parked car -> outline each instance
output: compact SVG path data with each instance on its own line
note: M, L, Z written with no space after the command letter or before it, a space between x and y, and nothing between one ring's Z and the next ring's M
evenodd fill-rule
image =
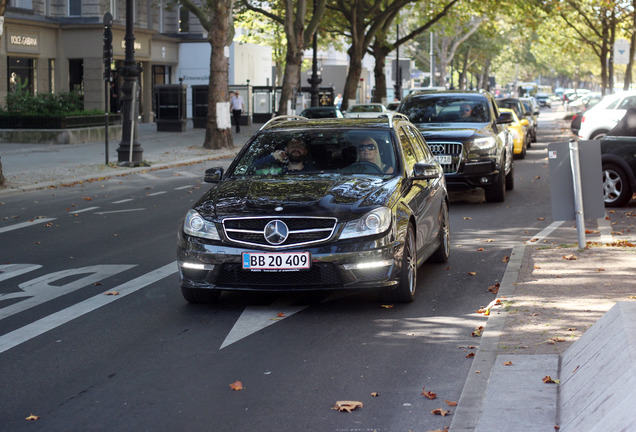
M448 188L456 190L476 188L484 188L486 201L491 202L504 202L506 190L512 190L514 186L514 165L512 152L507 147L507 128L498 122L499 111L494 99L489 93L473 91L450 91L436 92L427 91L412 93L405 97L398 108L398 112L407 115L423 134L429 146L444 169Z
M547 93L537 93L536 97L537 103L538 103L540 107L548 107L550 108L552 104L552 101L550 97Z
M581 126L581 120L586 111L598 103L602 98L601 93L591 93L578 99L571 104L570 107L575 109L575 113L572 116L571 123L570 127L573 134L578 136L579 131Z
M530 142L530 137L528 133L528 122L525 118L520 120L512 109L500 108L500 116L499 121L503 124L503 120L502 116L507 113L512 119L512 121L506 124L512 136L513 142L513 155L520 159L524 159L526 155L528 143Z
M388 111L386 107L382 104L378 103L368 103L366 104L355 104L348 108L344 114L345 118L371 118L378 117L384 115L388 115Z
M519 119L524 119L528 120L528 125L526 126L530 139L527 144L527 148L531 148L532 136L533 132L530 123L530 119L532 116L526 109L524 104L517 98L507 98L503 99L498 99L497 104L499 108L505 108L512 109L515 113Z
M385 300L411 302L415 297L417 268L425 261L446 262L450 251L450 232L447 190L443 172L417 128L403 115L392 113L389 117L370 119L333 119L309 120L288 116L276 117L264 125L245 145L227 169L210 167L205 174L205 181L213 185L187 213L179 229L177 251L181 292L186 300L193 303L215 302L224 290L278 291L289 292L343 289L380 289Z
M530 97L518 98L523 104L526 111L526 119L528 119L531 138L531 142L537 142L538 121L538 117L540 114L540 108L538 104L534 98Z
M397 102L393 102L387 103L386 107L389 112L395 112L397 108L399 105L399 101Z
M603 189L605 206L610 207L623 206L631 200L636 189L636 108L632 107L628 109L624 117L601 141L601 150L603 181Z
M300 115L307 118L342 118L344 117L339 109L333 106L320 106L318 107L309 107L303 110Z
M583 115L581 119L581 126L578 135L580 140L597 140L601 139L612 129L617 125L621 118L623 118L628 108L632 107L636 107L636 90L630 90L606 96Z

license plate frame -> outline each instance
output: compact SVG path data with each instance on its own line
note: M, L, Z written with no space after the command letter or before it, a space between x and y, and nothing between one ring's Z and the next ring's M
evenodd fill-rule
M311 267L311 255L309 251L303 252L242 252L242 269L246 271L261 271L284 272L309 270Z
M452 164L452 156L450 155L435 155L434 157L437 162L442 165L447 165Z

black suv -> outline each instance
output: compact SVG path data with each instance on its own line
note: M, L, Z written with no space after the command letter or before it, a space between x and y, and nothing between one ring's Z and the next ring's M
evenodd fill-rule
M483 188L487 202L502 202L505 198L505 190L512 190L514 186L512 140L507 129L498 123L499 113L495 100L489 93L466 91L426 91L412 93L405 97L398 108L398 112L405 114L421 131L437 160L443 166L449 190L458 190L474 188ZM510 116L502 116L501 123L510 123Z
M181 290L186 300L194 303L216 301L223 290L252 290L285 291L379 288L387 301L412 301L415 295L417 267L426 260L446 262L450 249L450 234L447 191L443 171L415 126L403 115L391 113L388 117L367 119L310 119L290 116L269 120L246 144L225 172L221 167L206 170L205 181L213 185L187 213L178 233L177 251Z

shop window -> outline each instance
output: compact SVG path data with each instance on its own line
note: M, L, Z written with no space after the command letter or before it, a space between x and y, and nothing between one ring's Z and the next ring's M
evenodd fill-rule
M75 92L83 94L83 59L69 59L69 89L71 92Z
M189 11L188 9L184 7L180 7L179 10L179 33L187 33L190 31L189 28Z
M68 16L81 16L82 14L82 1L80 0L68 0Z
M8 86L9 92L15 92L21 90L27 91L31 94L35 94L37 90L36 59L15 57L8 57Z
M26 9L32 9L32 0L11 0L9 4L13 7L17 8Z
M157 65L153 65L153 86L159 84L171 84L171 66Z
M48 62L48 73L49 89L49 93L55 93L55 59L49 59Z

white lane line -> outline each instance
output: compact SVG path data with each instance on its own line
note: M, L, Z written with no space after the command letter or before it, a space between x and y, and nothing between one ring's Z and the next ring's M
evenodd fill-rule
M0 353L8 350L31 339L71 321L78 317L86 314L122 298L177 272L177 263L175 261L160 268L116 287L108 292L115 291L119 293L118 295L107 295L104 293L88 299L20 328L0 337Z
M148 197L161 195L164 194L165 194L168 192L166 191L161 191L157 192L145 195Z
M129 202L134 200L131 198L127 199L125 199L117 201L112 202L112 204L119 204Z
M139 211L143 211L147 209L143 208L136 208L134 209L129 209L117 210L100 212L96 212L95 214L100 215L116 213L121 213Z
M193 172L180 171L176 171L177 174L181 175L181 176L194 178L195 177L200 177L200 174L192 173Z
M86 212L94 210L100 208L98 207L87 207L89 208L80 209L82 210L69 211L69 213L73 214L77 214Z
M0 228L0 233L8 232L14 230L20 229L31 226L39 224L46 223L57 219L55 218L42 218L40 219L34 219L29 221L16 224Z
M160 178L156 176L148 173L139 173L138 175L144 178L151 180L156 180Z
M191 188L196 186L193 185L187 185L185 186L174 188L174 190L181 190Z

